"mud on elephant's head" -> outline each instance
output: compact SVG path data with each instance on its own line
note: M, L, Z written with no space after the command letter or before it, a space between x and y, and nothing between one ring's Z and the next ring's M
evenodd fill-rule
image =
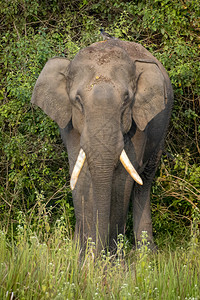
M109 41L96 43L80 51L71 62L65 58L54 58L49 60L42 71L35 86L32 98L32 103L36 104L44 110L51 118L57 122L60 128L65 128L71 119L74 128L78 131L81 136L80 146L83 154L82 161L85 161L85 152L87 155L87 159L93 160L90 149L92 147L101 149L100 153L106 152L107 145L109 144L109 151L112 155L115 162L119 159L124 147L124 141L123 136L130 130L133 120L138 129L143 131L151 120L161 111L165 108L165 88L164 77L160 63L147 51L142 47L138 49L139 45L134 43L124 42L117 40L111 40ZM127 162L123 162L130 171L132 177L142 185L141 179L129 163L128 158L126 158ZM76 178L74 183L71 182L73 189L77 180L77 174L73 174ZM99 146L99 142L106 147Z

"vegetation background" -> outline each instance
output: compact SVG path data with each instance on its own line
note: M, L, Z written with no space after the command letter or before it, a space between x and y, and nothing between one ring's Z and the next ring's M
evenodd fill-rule
M25 218L28 223L33 225L36 220L47 225L43 229L47 234L52 226L61 215L67 219L73 232L75 221L69 181L67 154L60 138L57 125L46 116L40 109L32 107L30 103L31 95L36 80L46 61L53 56L65 56L71 59L80 49L100 40L99 29L103 28L111 34L123 40L139 42L158 58L167 70L171 79L175 95L175 102L164 154L152 190L152 206L154 234L159 247L168 243L175 247L177 243L184 243L191 231L192 217L195 207L199 212L200 206L200 63L199 57L200 49L200 21L200 8L198 0L154 0L131 1L113 0L52 0L48 1L30 0L7 0L0 3L1 23L0 27L1 39L1 54L0 119L0 227L5 229L7 234L17 228L21 219ZM129 216L127 226L127 240L131 240L132 230L131 217Z
M200 245L199 241L200 221L200 54L200 9L199 0L144 0L138 1L105 0L0 0L1 65L0 72L0 222L0 299L134 299L199 299L200 291ZM162 62L169 73L174 90L175 102L163 156L152 189L152 208L154 235L160 251L156 257L150 256L145 245L146 236L142 237L144 244L138 254L131 252L132 222L129 213L125 240L119 236L117 256L114 261L106 254L102 252L102 260L94 260L93 252L94 246L90 240L84 260L79 265L79 252L72 241L75 220L69 181L67 154L60 138L57 125L52 121L39 109L31 106L30 101L33 88L39 74L47 60L54 56L65 56L71 59L80 49L100 40L99 30L101 27L119 39L139 42ZM122 248L130 253L125 263L122 256Z

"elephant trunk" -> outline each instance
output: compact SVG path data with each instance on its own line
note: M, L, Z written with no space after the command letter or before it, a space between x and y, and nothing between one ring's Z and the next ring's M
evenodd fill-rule
M111 196L111 192L113 173L113 164L109 166L109 165L104 166L100 165L99 168L96 164L94 172L94 167L90 164L90 170L92 179L93 191L93 222L94 226L93 231L93 238L96 242L96 248L98 253L109 241L107 239L109 231L110 217Z
M123 136L121 132L120 124L117 121L116 123L103 120L97 120L96 117L94 121L91 125L91 119L83 134L82 133L81 145L86 155L87 162L91 176L92 181L93 199L93 231L92 237L96 242L96 247L98 253L103 247L104 248L108 241L107 239L109 230L110 216L111 198L113 174L114 170L124 146ZM100 124L97 129L97 124Z

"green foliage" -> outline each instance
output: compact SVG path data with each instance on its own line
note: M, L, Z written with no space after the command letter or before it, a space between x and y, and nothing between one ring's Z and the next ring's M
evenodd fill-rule
M125 258L121 255L123 244L123 237L119 235L116 255L112 255L103 251L100 256L95 258L95 245L89 238L85 254L80 257L81 253L79 247L73 243L66 219L62 217L56 220L49 231L50 225L47 219L42 225L41 215L35 219L34 226L26 222L23 213L19 213L18 220L19 224L15 235L8 238L4 230L0 230L0 299L7 299L120 299L198 299L200 292L199 282L200 270L200 251L199 230L197 226L199 222L199 213L193 212L193 224L189 243L173 251L166 246L165 250L156 254L149 253L146 242L148 238L144 231L140 249L130 253Z
M200 8L198 0L186 1L170 0L126 1L117 0L99 1L78 0L72 1L57 0L45 1L15 0L13 1L3 1L0 6L0 11L4 22L0 29L1 37L2 62L0 70L1 81L0 92L0 157L0 221L7 226L7 230L11 230L13 223L14 230L19 223L18 216L20 211L25 214L28 221L34 223L35 217L39 212L39 198L42 197L42 211L48 216L50 224L57 215L63 214L74 224L71 192L69 188L69 176L67 160L67 155L62 144L57 126L39 109L33 108L30 104L31 94L36 80L41 70L48 59L54 56L65 56L71 59L82 48L100 39L99 28L103 27L112 34L121 39L139 42L152 52L163 64L168 71L172 82L175 94L175 101L171 124L166 144L166 154L163 158L160 169L153 187L152 200L153 217L155 232L158 245L162 244L163 239L171 242L179 235L189 236L187 227L191 225L193 208L200 209L200 147L199 143L200 131L200 121L199 96L200 92L199 39Z

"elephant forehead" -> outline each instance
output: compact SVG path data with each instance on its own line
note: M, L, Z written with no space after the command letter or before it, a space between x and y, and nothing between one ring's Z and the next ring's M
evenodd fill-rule
M114 99L116 98L115 95L115 89L111 87L109 83L103 83L101 84L96 85L93 87L93 91L92 93L94 97L94 102L93 100L94 105L102 107L103 106L108 108L111 105L112 110L115 103Z
M119 82L125 80L126 75L124 75L128 72L126 67L121 65L115 66L117 65L107 65L103 67L95 65L94 63L88 62L88 64L82 63L78 65L80 66L74 66L69 76L69 83L70 81L69 87L73 87L71 86L77 87L81 85L85 87L87 90L91 90L94 86L103 83L101 82L108 83L109 83L116 88L119 84ZM121 71L124 70L123 75L120 80L120 75L116 75L123 72Z
M85 112L89 117L92 114L94 118L99 119L100 117L102 121L107 119L111 117L114 111L115 113L115 117L117 117L117 120L120 120L121 110L120 111L121 105L121 98L118 91L111 85L108 83L103 83L95 85L94 85L91 90L92 91L86 92L87 97L84 98L84 102Z
M108 76L108 77L103 75L99 73L97 73L99 74L92 78L92 79L87 85L87 90L92 90L96 85L100 85L102 83L110 83L114 88L115 86L115 84L112 79Z
M94 67L95 71L94 76L90 77L90 81L88 81L88 85L90 88L96 85L103 83L107 83L111 84L114 88L119 89L123 86L127 86L127 83L128 85L130 81L132 81L134 76L135 76L134 72L135 68L133 68L129 65L122 63L119 62L111 65L106 65L103 67Z

